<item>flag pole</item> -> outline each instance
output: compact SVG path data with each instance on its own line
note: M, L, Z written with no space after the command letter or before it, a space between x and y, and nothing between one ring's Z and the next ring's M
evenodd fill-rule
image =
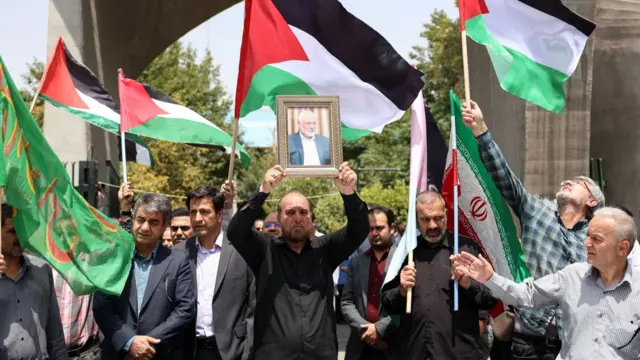
M412 293L413 287L409 287L407 291L406 308L406 313L410 315L412 308ZM414 250L411 250L408 255L408 265L410 266L414 266L413 251Z
M236 154L236 146L238 134L239 123L239 119L234 119L234 121L232 143L230 158L229 170L228 175L228 181L233 181L234 165Z
M35 91L37 92L34 95L34 97L30 105L29 113L30 112L31 114L35 105L39 95L39 91Z
M123 184L128 183L127 168L126 146L125 142L126 142L125 136L125 132L121 131L121 137L120 135L121 142L122 162L122 166Z
M458 186L459 188L457 173L457 141L455 141L456 137L456 120L453 113L451 116L451 126L450 130L454 140L451 145L453 158L452 160L454 176L453 193L453 223L454 231L453 229L454 241L454 254L459 255L459 249L458 208ZM459 307L459 284L458 280L454 280L454 311L458 311Z
M468 57L467 42L466 30L461 31L462 56L463 62L463 72L464 84L465 98L466 102L470 102L471 100L470 94L469 75Z

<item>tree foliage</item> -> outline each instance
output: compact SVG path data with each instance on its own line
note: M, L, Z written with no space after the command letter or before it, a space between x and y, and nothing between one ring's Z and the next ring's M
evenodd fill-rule
M225 120L231 106L231 101L228 97L219 78L219 66L215 65L209 50L199 62L196 50L177 42L170 46L149 65L138 78L139 81L147 83L211 121L226 132L231 133L232 125ZM140 188L147 191L182 196L200 185L209 185L220 186L227 177L229 157L222 151L199 148L183 144L147 139L156 160L155 169L135 164L129 164L130 172L130 180L134 188ZM174 204L183 205L183 200L175 198Z
M449 89L453 89L459 97L463 92L463 68L461 52L461 39L459 27L459 19L450 19L443 10L436 10L430 16L430 22L423 25L424 29L420 36L427 42L426 46L414 46L410 58L418 62L417 68L425 74L425 86L423 93L431 108L435 119L447 141L450 127Z
M379 181L361 190L360 196L368 205L377 204L385 206L393 210L398 220L406 223L407 215L409 188L405 182L399 180L392 186L383 186ZM336 194L320 198L316 203L315 210L318 220L318 227L324 231L335 231L346 225L346 218L344 215L343 201L335 189Z
M19 89L24 102L30 105L37 91L44 71L44 63L34 58L31 63L27 63L27 72L21 75L22 80L25 82L26 88ZM40 97L36 102L34 107L32 113L38 125L42 128L44 116L44 100Z

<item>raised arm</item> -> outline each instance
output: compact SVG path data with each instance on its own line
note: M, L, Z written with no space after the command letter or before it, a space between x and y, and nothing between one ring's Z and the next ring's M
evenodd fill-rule
M546 276L534 281L531 277L523 282L518 284L495 273L490 263L481 256L476 257L466 252L462 252L461 254L452 256L453 264L455 271L476 281L485 284L495 297L502 299L505 305L512 305L518 307L523 307L539 309L547 306L558 305L560 299L564 294L566 287L564 270Z
M224 194L225 199L223 211L222 228L224 232L228 232L228 227L231 220L237 211L237 205L235 200L236 196L236 188L234 183L227 180L223 185L221 190Z
M270 242L270 238L263 234L257 232L252 229L255 221L260 215L262 206L271 192L276 189L282 180L286 175L281 166L277 165L267 171L259 190L251 195L244 206L234 215L229 224L227 231L227 236L229 240L252 270L256 273L259 269L265 257Z
M334 180L341 194L344 204L345 212L347 219L347 224L345 228L321 238L319 241L326 247L331 269L335 268L343 261L356 251L368 234L369 230L368 210L366 205L358 196L355 191L355 186L357 179L356 173L345 162L339 166L339 175Z
M519 218L527 201L534 201L534 197L528 193L521 182L509 167L501 151L498 146L492 138L490 131L484 121L482 113L478 105L472 101L470 106L465 105L462 112L463 120L465 124L470 128L478 143L481 157L486 169L490 175L492 180L500 192L502 196Z

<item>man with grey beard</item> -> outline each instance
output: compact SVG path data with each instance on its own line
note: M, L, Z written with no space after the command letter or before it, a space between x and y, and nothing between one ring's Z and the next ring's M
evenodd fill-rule
M587 250L583 243L587 237L587 225L595 210L603 206L605 199L601 190L591 178L580 176L562 182L554 203L541 199L526 191L522 183L511 170L497 145L493 140L478 105L472 101L463 107L463 120L476 138L482 160L492 179L505 201L519 219L522 230L522 246L525 253L527 265L534 280L558 272L570 264L587 261ZM516 314L511 347L512 359L523 360L555 358L559 353L561 346L558 334L562 324L562 313L553 307L535 311L516 308Z
M450 257L453 253L454 238L452 233L446 230L446 212L444 199L438 192L426 191L416 197L416 215L419 234L417 245L413 252L415 266L408 265L406 258L401 273L383 287L382 307L390 315L400 315L399 332L389 346L388 358L402 360L447 359L456 359L485 360L480 344L479 311L493 308L497 302L486 287L466 277L458 277L460 287L458 311L453 312L453 284ZM480 248L473 240L459 235L459 249L476 255L480 254ZM405 314L408 288L412 288L412 314Z

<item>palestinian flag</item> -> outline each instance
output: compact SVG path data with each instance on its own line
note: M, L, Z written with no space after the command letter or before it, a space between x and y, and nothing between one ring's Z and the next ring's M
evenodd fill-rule
M411 105L424 85L420 72L407 63L379 33L351 14L336 0L246 0L244 30L241 50L234 117L238 119L263 106L268 106L275 112L276 95L328 95L340 97L341 122L358 134L359 129L380 132L385 125L400 118Z
M132 141L125 138L125 142L126 162L133 162L143 164L150 163L151 159L148 157L150 153L147 149L136 143ZM117 143L113 144L117 147L119 152L118 159L122 163L122 156L121 138L120 134L117 138Z
M523 251L518 239L517 231L510 210L492 180L481 159L476 140L472 133L463 123L460 102L456 95L450 91L451 103L452 121L449 152L447 156L447 163L444 175L442 193L447 205L447 228L453 232L453 210L454 198L453 185L458 182L458 227L460 235L473 239L482 248L482 255L491 262L497 273L516 282L520 282L529 277L530 273L526 265ZM495 317L502 313L502 304L490 313Z
M119 128L120 116L118 106L98 78L85 66L77 61L69 52L62 39L58 38L55 49L46 66L40 85L38 94L51 104L59 108L64 109L90 123L114 134L119 135ZM138 163L153 166L153 159L147 144L137 135L129 134L125 137L137 144L137 149L140 159L146 159Z
M564 5L561 0L460 0L459 4L461 29L473 40L487 48L499 81L504 90L550 111L560 113L564 107L566 97L562 86L575 71L588 38L596 27L594 23L579 16Z
M211 122L190 109L179 104L173 99L150 86L125 77L119 69L118 81L121 116L120 131L162 140L189 144L197 146L223 148L230 154L232 145L232 137L223 131ZM241 145L237 143L236 152L244 167L248 168L250 161L250 156Z

